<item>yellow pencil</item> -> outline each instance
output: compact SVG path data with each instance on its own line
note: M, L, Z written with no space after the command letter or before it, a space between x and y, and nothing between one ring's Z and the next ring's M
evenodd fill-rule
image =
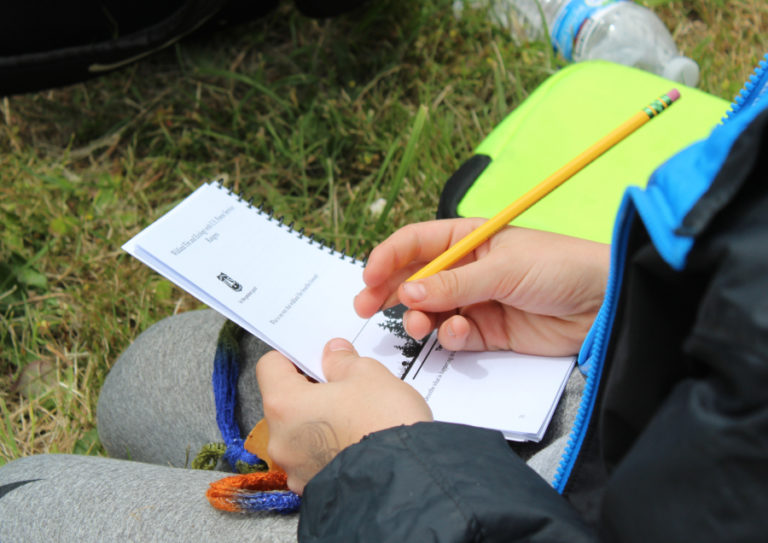
M664 110L680 97L678 89L673 89L660 97L602 138L565 165L486 222L471 232L406 280L411 281L430 276L449 267L480 245L500 229L550 192L582 169L599 156Z

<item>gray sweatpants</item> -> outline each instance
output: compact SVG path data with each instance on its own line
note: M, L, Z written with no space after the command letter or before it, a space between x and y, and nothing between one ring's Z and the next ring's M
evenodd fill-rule
M222 471L199 471L186 468L204 443L222 441L215 420L215 408L210 380L216 340L224 319L212 310L190 312L165 319L146 330L120 357L108 375L100 394L97 414L100 439L112 458L65 455L41 455L19 459L0 468L0 542L75 541L79 543L121 541L232 541L295 542L298 515L224 513L212 508L204 497L209 483L230 474ZM552 478L579 401L583 378L575 371L543 443L519 446L519 451L533 468L548 480ZM242 342L244 359L238 384L238 418L243 436L262 418L262 409L253 367L268 347L249 335Z

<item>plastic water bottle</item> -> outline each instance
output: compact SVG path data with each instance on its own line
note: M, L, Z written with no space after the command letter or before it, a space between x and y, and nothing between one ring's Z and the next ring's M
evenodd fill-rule
M544 39L548 30L553 47L568 60L577 61L592 59L602 59L643 69L692 87L698 83L699 68L695 61L680 54L667 28L652 11L629 0L471 0L466 4L473 7L485 6L490 8L493 16L503 25L510 29L510 20L514 18L521 23L530 39ZM459 0L453 5L458 10L463 3Z

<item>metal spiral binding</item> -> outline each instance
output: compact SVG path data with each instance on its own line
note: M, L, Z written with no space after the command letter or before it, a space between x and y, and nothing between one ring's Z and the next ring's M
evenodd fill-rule
M248 208L254 210L261 215L265 215L268 221L276 220L278 227L286 229L290 233L295 232L298 238L306 240L311 245L317 244L320 250L327 248L330 255L339 255L340 260L345 260L348 258L351 263L358 264L363 268L367 262L367 256L364 258L360 258L357 253L351 254L347 254L345 249L337 249L334 241L327 245L325 239L317 239L315 234L306 234L304 226L295 230L295 220L287 224L284 215L275 217L273 208L268 209L262 204L254 204L253 197L246 199L242 192L237 193L232 189L224 185L224 178L219 178L213 182L221 189L227 191L229 195L235 195L239 202L244 202Z

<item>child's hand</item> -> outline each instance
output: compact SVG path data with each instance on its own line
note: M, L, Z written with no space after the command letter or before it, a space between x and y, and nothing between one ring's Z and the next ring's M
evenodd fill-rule
M313 383L306 379L286 357L274 351L266 354L257 362L256 371L269 431L268 456L287 472L289 489L301 494L307 482L342 450L372 432L400 425L433 420L430 409L420 394L412 387L396 377L385 367L373 359L359 357L350 342L336 338L326 345L323 355L323 371L328 383Z
M402 283L411 275L482 223L483 219L455 219L412 224L397 231L372 251L363 275L366 286L355 299L356 312L363 318L371 317L377 310L401 303L409 308L404 317L405 330L414 338L420 339L437 327L439 342L448 350L486 350L509 349L524 353L547 355L565 355L577 352L602 302L609 265L609 246L576 238L541 231L510 227L504 228L450 269L414 282Z

